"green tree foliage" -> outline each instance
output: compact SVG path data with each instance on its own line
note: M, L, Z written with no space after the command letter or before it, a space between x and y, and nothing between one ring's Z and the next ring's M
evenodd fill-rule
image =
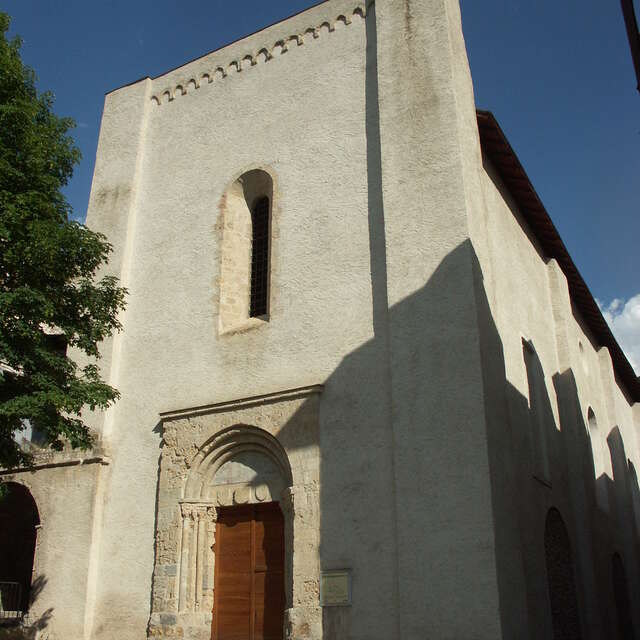
M82 410L108 407L118 396L118 392L101 380L95 359L99 358L98 343L120 328L118 313L124 306L125 291L112 276L97 277L99 268L106 263L111 247L103 236L70 219L71 209L61 191L71 176L80 154L68 132L75 124L71 119L58 117L52 112L53 98L51 93L37 93L33 70L23 65L20 55L21 41L17 38L8 41L9 16L0 12L0 466L8 468L29 462L30 456L15 443L14 435L25 427L25 420L38 429L47 445L59 451L67 442L73 447L88 448L92 443L91 433L82 418ZM52 348L52 331L69 345L88 355L88 365L80 367L61 350Z

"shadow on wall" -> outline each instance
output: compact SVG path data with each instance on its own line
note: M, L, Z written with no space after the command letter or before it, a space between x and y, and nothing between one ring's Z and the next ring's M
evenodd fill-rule
M476 292L484 367L485 407L490 464L502 622L506 637L521 638L522 620L528 620L529 638L634 638L634 629L640 629L637 609L631 614L627 600L637 601L640 594L638 579L638 535L634 515L634 488L637 484L627 460L619 429L611 424L608 438L613 478L602 472L596 477L594 454L602 444L584 420L590 409L579 398L575 377L571 369L553 375L549 386L533 343L528 343L523 351L529 387L529 398L525 397L506 380L503 346L491 315L478 262L473 255L476 275ZM549 567L549 547L545 548L545 523L552 508L561 516L568 532L579 614L576 626L571 626L571 607L566 605L567 592L557 595L565 604L556 615L552 581L553 567ZM558 408L559 425L554 418L553 404ZM549 398L548 387L553 389L555 397Z
M350 569L353 577L353 605L323 609L324 640L450 637L533 639L542 638L629 639L640 626L630 602L638 602L638 534L633 513L633 496L639 489L627 461L619 429L612 429L608 438L614 477L595 476L591 441L572 370L553 374L549 386L534 344L518 355L529 379L528 398L506 379L504 349L488 304L481 273L472 245L466 240L446 256L424 286L388 310L374 302L377 318L373 338L345 357L325 382L320 402L319 429L299 430L311 411L306 402L276 435L286 452L319 447L319 565L322 570ZM599 487L606 487L608 507L598 504ZM304 592L313 593L319 586L309 579ZM467 616L454 615L464 603ZM472 623L485 635L468 632ZM372 250L372 261L385 258ZM305 637L294 629L292 638ZM295 544L315 544L310 539ZM371 273L384 271L380 264Z
M326 639L397 637L396 627L403 628L402 638L416 638L446 629L453 638L465 622L445 618L449 601L467 597L483 602L484 594L478 590L478 562L490 562L497 575L501 630L503 638L631 638L640 625L629 602L638 601L638 534L633 514L633 491L639 491L628 464L619 430L614 427L608 437L614 477L595 477L591 442L572 370L552 375L555 398L550 398L535 344L528 347L529 399L506 380L503 347L490 311L473 247L466 241L444 259L426 286L390 309L388 326L401 333L404 349L391 354L394 375L403 370L403 409L390 397L391 377L388 336L376 337L349 355L326 381L320 409L320 563L322 570L353 569L353 605L347 608L327 608L322 612ZM459 319L466 313L464 297L454 290L469 265L475 274L475 298L480 345L484 366L481 385L461 364L460 352L479 348L472 331L466 339ZM477 424L465 423L460 409L477 393L484 393L485 420ZM285 447L314 446L315 442L301 444L291 421L277 436ZM416 593L408 615L398 602L409 588ZM488 514L472 503L490 487ZM607 512L597 504L598 486L604 486L609 497ZM408 569L398 557L398 547L413 558L414 566ZM476 550L490 544L494 551L484 556ZM492 521L494 530L481 528L485 517ZM560 425L556 425L552 405L557 402ZM489 474L484 473L488 446ZM387 612L382 616L371 616L372 611Z
M323 570L353 567L354 600L352 608L326 608L322 614L326 639L357 637L377 638L468 637L479 633L485 604L478 572L491 571L482 561L496 564L502 637L519 639L544 637L571 638L632 637L631 625L640 630L640 622L624 612L624 602L615 597L612 573L613 553L618 553L629 575L628 586L636 603L640 598L637 549L638 532L633 521L633 492L640 495L629 470L618 429L609 437L614 475L595 478L592 449L572 370L554 374L552 380L561 422L556 425L541 363L532 343L526 362L530 378L529 399L506 380L504 348L490 310L479 262L470 241L449 252L424 287L389 309L378 82L375 4L367 13L366 118L369 236L374 338L346 358L325 383L320 416L321 471L320 476L321 522L320 562ZM545 545L545 528L553 507L566 525L575 580L578 615L553 620L547 564L555 549ZM483 491L476 486L489 485L494 531L487 531L481 510ZM610 496L611 512L605 513L597 506L596 493L604 491ZM481 426L470 419L482 402L486 411ZM493 544L495 556L480 558L476 548ZM479 346L482 363L480 380L475 366ZM487 624L486 637L497 637ZM469 629L463 618L475 618ZM490 475L485 475L487 452Z

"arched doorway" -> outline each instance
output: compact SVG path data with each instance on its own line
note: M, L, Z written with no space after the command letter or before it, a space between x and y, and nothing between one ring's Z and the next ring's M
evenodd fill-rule
M183 524L178 610L182 612L212 611L212 636L218 640L282 640L286 604L291 600L291 573L290 569L292 517L290 501L291 471L286 455L277 440L257 427L238 425L218 434L203 446L192 462L181 505Z
M547 514L544 541L548 587L551 609L554 640L581 640L578 604L569 535L560 513L557 509L551 508Z
M634 640L634 635L630 601L626 574L621 556L617 552L612 555L612 579L618 626L618 633L620 640Z
M15 483L4 483L5 494L0 497L0 586L1 610L7 612L26 612L29 607L30 593L37 532L37 527L40 523L37 507L32 495L25 486Z
M319 510L319 448L309 440L317 419L319 387L298 389L163 415L163 439L158 486L155 557L152 601L148 637L186 635L185 630L202 638L211 638L212 618L225 595L225 587L219 583L214 589L218 561L224 561L224 531L217 525L237 508L236 519L243 507L249 509L254 530L267 521L265 536L279 540L281 545L261 549L269 558L262 564L264 576L254 576L254 593L258 594L259 578L268 583L265 603L270 601L269 594L278 594L278 601L269 606L269 614L277 613L277 620L263 623L281 637L320 637L322 633L322 611L317 596L320 580L318 556L320 515ZM260 573L260 565L256 562L253 573ZM276 580L285 586L273 587Z

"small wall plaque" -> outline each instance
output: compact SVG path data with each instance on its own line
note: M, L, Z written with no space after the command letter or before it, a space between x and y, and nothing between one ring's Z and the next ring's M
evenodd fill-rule
M338 570L326 571L321 573L320 588L320 606L347 606L351 605L351 570L343 569L345 570Z

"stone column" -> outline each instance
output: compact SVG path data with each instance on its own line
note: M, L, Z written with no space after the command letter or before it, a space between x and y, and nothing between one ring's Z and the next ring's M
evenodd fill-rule
M193 512L191 504L181 503L182 525L181 550L180 559L179 588L178 611L182 612L188 609L189 564L190 537Z
M293 546L294 496L294 491L293 487L285 487L280 496L279 504L284 516L285 570L285 606L287 610L293 606Z
M213 605L212 596L213 582L211 574L205 587L204 581L206 576L214 572L214 561L212 547L215 535L215 523L217 519L216 509L211 505L203 504L181 503L182 521L182 536L180 560L179 595L179 612L195 612L206 611Z
M214 551L216 528L218 514L215 506L207 506L203 512L204 530L204 537L202 547L202 568L201 577L199 580L202 590L202 610L208 613L212 611L214 599L214 587L215 555Z
M204 578L213 568L211 548L213 544L215 535L215 523L218 519L215 507L203 504L193 505L194 521L194 536L193 545L194 553L190 563L194 571L195 586L194 591L194 611L206 610L204 599L206 589L204 585Z
M195 581L196 579L195 592L195 611L200 611L202 600L202 584L204 569L203 565L204 559L205 531L206 521L205 523L206 508L199 508L196 513L197 515L197 547Z
M296 612L293 606L293 547L294 493L293 487L286 487L281 494L279 502L284 518L285 556L285 601L284 624L284 639L289 640L294 637L294 629L296 625Z
M197 585L196 581L197 573L198 541L198 509L196 505L191 505L190 522L191 529L190 544L188 564L188 601L187 606L188 610L192 612L196 610L196 591Z

